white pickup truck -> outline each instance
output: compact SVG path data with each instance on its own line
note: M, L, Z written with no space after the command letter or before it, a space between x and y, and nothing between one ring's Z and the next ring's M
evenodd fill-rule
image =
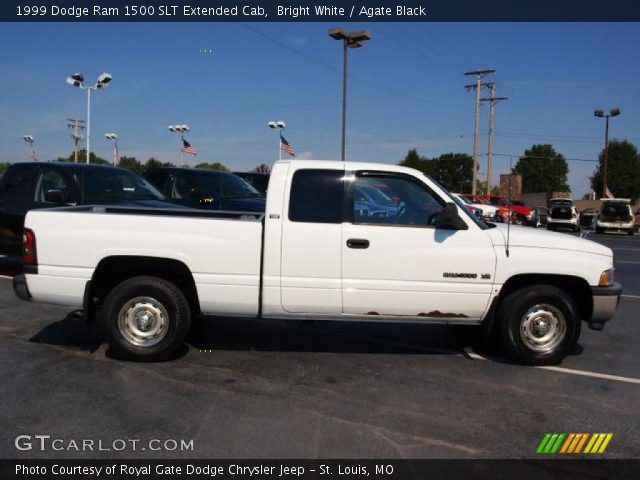
M444 323L454 325L483 325L482 331L497 335L508 355L525 364L556 364L567 355L579 338L582 321L600 331L617 309L622 286L613 282L613 257L611 249L586 239L517 226L488 224L477 218L437 183L414 169L380 164L325 161L280 161L275 164L269 183L265 214L184 210L143 210L134 208L79 206L32 211L26 216L23 251L25 274L14 279L14 291L22 299L84 308L87 318L97 317L105 323L109 344L118 355L140 360L164 360L185 342L192 315L245 316L296 320L311 319L386 322ZM371 188L377 191L368 201L354 192Z

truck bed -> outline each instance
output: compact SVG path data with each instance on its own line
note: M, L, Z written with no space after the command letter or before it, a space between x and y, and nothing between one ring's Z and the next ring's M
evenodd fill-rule
M102 259L116 256L145 257L170 259L183 263L193 275L202 311L206 313L214 311L219 314L258 314L262 229L263 214L222 211L215 212L187 209L154 209L102 206L80 206L30 211L27 216L27 226L37 234L38 274L28 274L29 289L34 300L81 307L86 284Z

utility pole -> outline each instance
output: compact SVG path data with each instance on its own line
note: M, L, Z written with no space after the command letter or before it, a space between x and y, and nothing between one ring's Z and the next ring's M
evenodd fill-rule
M474 138L473 161L472 194L476 194L477 171L478 165L478 144L479 122L480 98L481 81L483 76L495 73L495 69L488 69L484 70L477 70L463 73L466 76L476 76L476 85L466 85L465 88L476 88L476 94L475 119Z
M495 97L495 91L496 87L494 82L488 84L491 94L491 98L481 98L480 102L486 101L490 101L490 115L489 138L488 146L487 167L487 188L486 192L488 196L491 193L492 183L492 169L493 147L494 125L494 111L495 103L502 100L507 100L509 97Z
M68 118L67 120L69 123L67 124L68 128L72 129L71 137L74 142L74 162L77 163L78 161L78 143L85 138L80 133L85 127L85 121L77 119Z

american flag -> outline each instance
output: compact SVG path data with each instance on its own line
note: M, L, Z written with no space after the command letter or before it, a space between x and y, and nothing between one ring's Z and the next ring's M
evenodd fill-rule
M296 156L292 146L288 143L286 139L280 133L280 147L282 151L292 156Z
M195 150L184 138L182 139L183 145L182 152L194 155L197 155Z
M120 161L120 157L117 146L115 146L114 151L114 166L119 166Z
M613 194L611 192L608 187L607 187L605 191L606 197L611 199L614 198L615 198Z

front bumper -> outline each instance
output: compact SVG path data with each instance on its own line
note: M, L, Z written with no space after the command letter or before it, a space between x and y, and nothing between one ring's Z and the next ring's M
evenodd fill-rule
M28 289L26 282L26 278L24 274L20 274L13 277L12 283L15 295L19 298L24 301L31 301L31 296Z
M602 330L605 323L611 319L616 312L622 291L622 286L618 283L614 283L609 286L601 286L591 287L593 302L593 311L590 319L588 320L589 328L596 330Z
M634 229L634 225L633 222L608 222L596 221L596 227L604 230L625 231Z

